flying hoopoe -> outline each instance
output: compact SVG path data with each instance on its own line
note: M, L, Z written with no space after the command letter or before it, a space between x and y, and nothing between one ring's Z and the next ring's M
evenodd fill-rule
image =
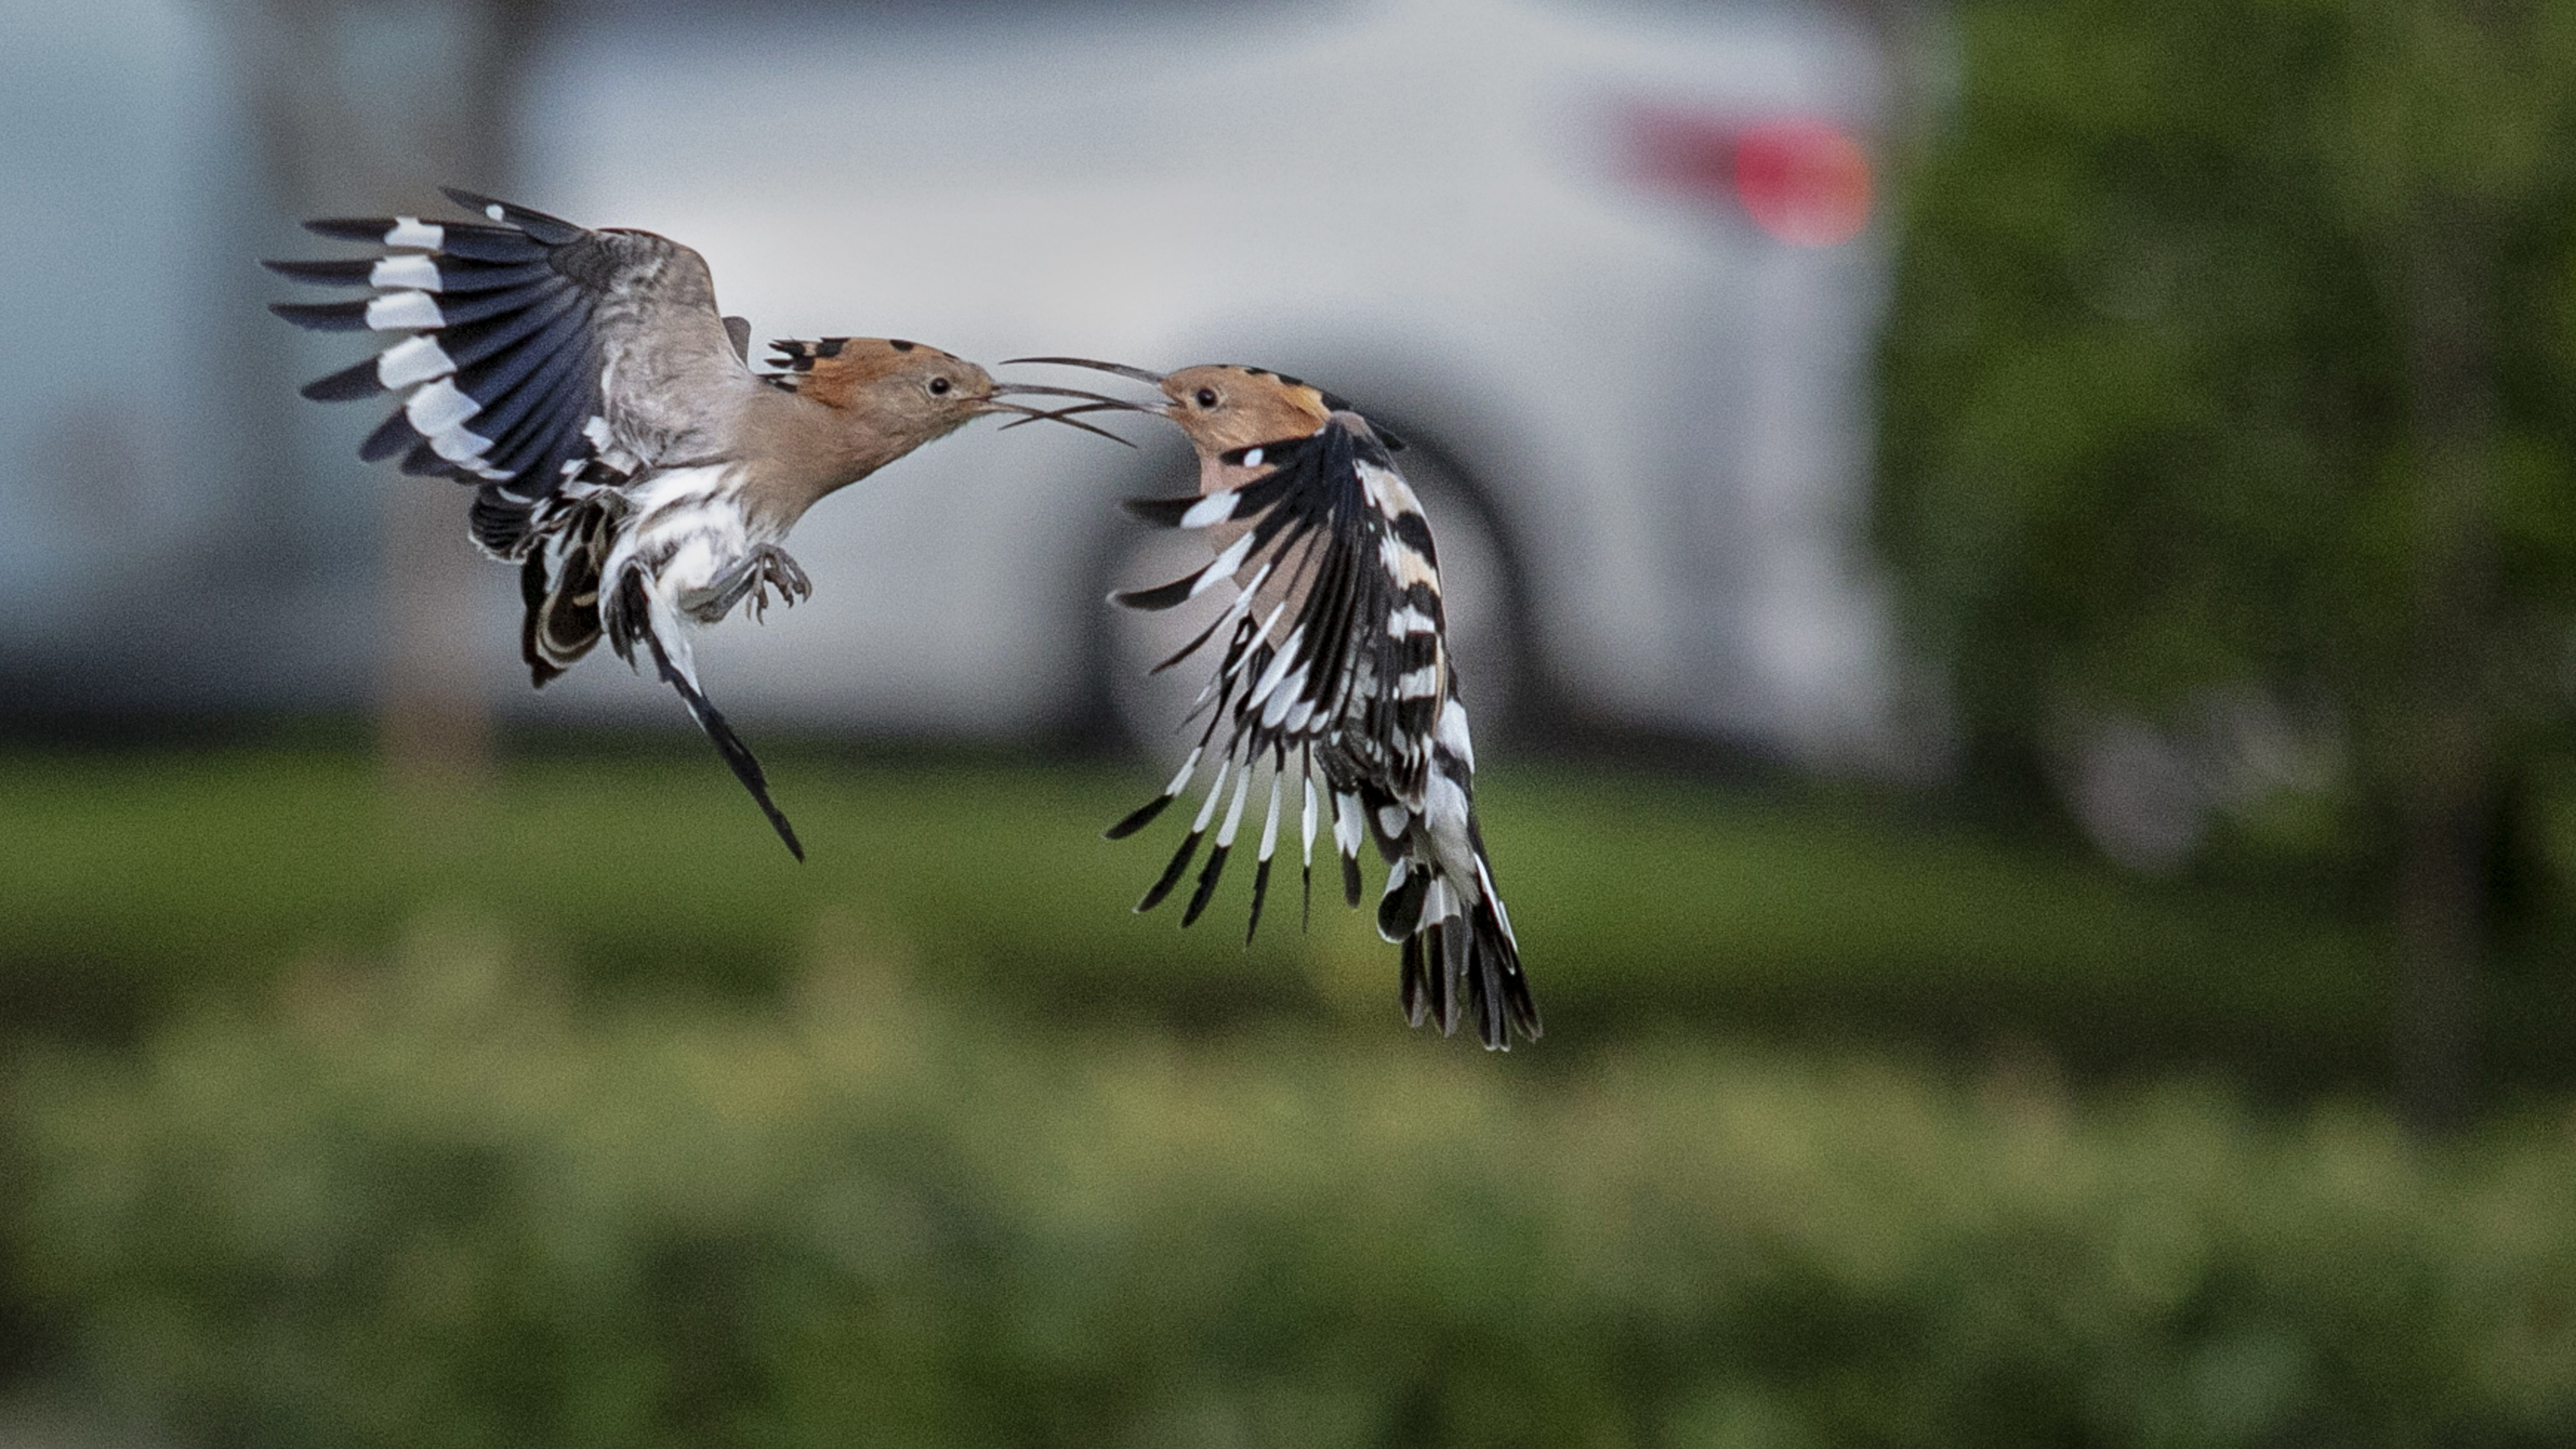
M1146 826L1212 764L1207 794L1177 852L1135 909L1150 910L1176 887L1215 822L1215 841L1183 913L1186 926L1209 905L1260 777L1266 793L1246 940L1258 926L1288 790L1300 796L1303 891L1309 909L1320 774L1349 905L1360 904L1359 845L1371 835L1390 870L1376 916L1381 936L1402 944L1401 1004L1413 1026L1429 1020L1448 1035L1471 1006L1488 1049L1507 1049L1512 1029L1534 1041L1542 1031L1472 806L1473 743L1445 638L1441 590L1430 526L1390 454L1402 446L1332 394L1262 368L1196 365L1167 375L1077 358L1015 359L1094 368L1158 386L1166 401L1147 405L1106 399L1061 411L1130 410L1158 414L1181 426L1200 458L1198 495L1131 501L1130 510L1153 524L1208 531L1215 558L1172 584L1114 595L1119 604L1155 611L1231 587L1223 612L1158 670L1176 665L1223 635L1223 656L1196 706L1208 719L1186 761L1161 794L1106 832L1120 839Z
M303 395L323 402L405 395L359 450L366 462L400 456L404 473L448 476L475 486L470 535L493 558L521 565L524 658L540 687L605 639L633 667L639 640L797 859L805 853L752 755L699 685L688 628L721 620L738 602L764 613L773 586L788 605L811 594L807 574L780 546L794 523L819 499L986 413L1043 414L1000 398L1010 393L1092 394L997 384L981 367L912 341L859 338L774 341L773 373L748 365L749 322L719 314L707 264L690 248L640 229L592 229L449 187L446 195L486 220L450 223L407 217L307 221L309 231L383 249L368 259L264 263L298 282L376 288L367 300L271 305L285 319L312 330L409 333L369 360L305 386Z

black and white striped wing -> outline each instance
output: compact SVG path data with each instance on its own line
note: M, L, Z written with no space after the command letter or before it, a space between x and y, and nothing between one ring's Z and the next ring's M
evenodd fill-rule
M1258 924L1285 808L1298 808L1307 901L1322 802L1328 802L1348 903L1360 903L1359 845L1372 837L1391 867L1377 919L1382 934L1404 944L1403 1000L1409 1019L1453 1032L1465 1004L1475 1008L1486 1045L1501 1048L1513 1028L1534 1039L1540 1028L1472 814L1472 750L1446 652L1440 585L1427 521L1380 441L1357 417L1337 413L1317 434L1229 454L1223 462L1269 469L1230 492L1129 504L1152 523L1231 534L1208 565L1165 586L1117 595L1126 606L1158 610L1231 588L1225 609L1162 669L1222 641L1223 654L1197 705L1207 716L1194 749L1164 792L1107 832L1116 839L1140 830L1208 770L1207 792L1182 844L1136 909L1152 909L1177 886L1213 826L1215 838L1183 916L1187 925L1208 906L1253 799L1265 799L1247 939Z
M1227 863L1258 775L1268 780L1250 929L1256 931L1291 780L1295 780L1308 894L1319 815L1318 775L1333 808L1348 897L1358 903L1356 771L1338 755L1346 718L1362 713L1362 691L1381 671L1388 594L1372 540L1384 527L1363 496L1356 464L1364 440L1345 427L1330 425L1313 435L1245 450L1224 460L1270 470L1233 490L1204 496L1131 501L1129 511L1157 525L1231 533L1210 564L1165 586L1117 594L1116 601L1134 609L1163 610L1220 590L1232 590L1224 609L1187 645L1156 668L1171 668L1214 644L1223 654L1194 709L1206 722L1182 767L1162 794L1109 830L1112 839L1139 831L1189 788L1204 766L1211 773L1208 793L1183 843L1137 909L1151 909L1174 889L1213 827L1217 837L1183 916L1186 925L1203 913Z
M479 486L471 520L475 539L499 557L519 558L531 543L533 522L570 476L600 453L604 444L603 350L598 316L624 275L652 265L673 245L644 233L592 231L549 216L449 188L451 198L488 218L482 222L438 222L409 217L307 222L316 234L382 247L385 255L348 260L267 262L271 270L304 283L375 288L373 297L348 302L274 304L271 309L295 324L316 330L409 334L367 361L307 385L303 395L326 402L397 393L404 399L360 447L367 462L400 456L406 473L450 476Z

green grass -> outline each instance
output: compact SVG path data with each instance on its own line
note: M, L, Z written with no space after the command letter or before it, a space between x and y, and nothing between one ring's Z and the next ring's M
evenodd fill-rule
M866 762L782 750L773 771L813 858L789 860L724 773L693 752L521 758L469 803L426 803L386 791L372 762L353 752L231 751L204 753L23 753L0 758L0 973L12 1022L79 1033L126 1033L174 1003L257 985L300 958L378 951L421 912L459 906L491 917L595 987L673 984L755 994L772 989L826 916L858 914L900 934L938 980L1013 1012L1213 1025L1284 1012L1392 1023L1394 958L1326 880L1309 934L1297 932L1293 892L1275 892L1262 939L1241 947L1246 870L1201 925L1182 933L1171 907L1141 918L1127 910L1177 838L1177 824L1116 844L1098 832L1152 788L1148 769L947 759ZM1839 809L1801 809L1685 779L1594 770L1494 768L1480 791L1490 839L1556 1051L1656 1022L1719 1023L1804 1037L1855 1032L1949 1046L2033 1042L2083 1068L2228 1060L2307 1085L2376 1078L2386 1006L2374 935L2348 922L2259 897L2144 884L2082 861Z

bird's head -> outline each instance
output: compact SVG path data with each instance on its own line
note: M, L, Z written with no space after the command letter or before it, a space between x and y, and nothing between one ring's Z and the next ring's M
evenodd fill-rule
M1297 379L1259 368L1221 364L1193 366L1164 376L1158 385L1168 401L1158 410L1181 426L1199 452L1214 455L1265 443L1310 436L1324 426L1332 409L1320 390Z
M791 340L773 341L778 384L803 397L863 420L870 430L912 448L934 440L985 414L1008 413L1032 420L1056 421L1125 442L1094 427L1006 399L1020 392L1093 397L1086 393L997 382L983 367L928 345L900 339L827 338L811 343Z

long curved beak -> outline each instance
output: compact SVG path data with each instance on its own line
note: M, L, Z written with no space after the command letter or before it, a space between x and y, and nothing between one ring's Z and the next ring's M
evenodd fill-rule
M1003 430L1035 421L1055 421L1129 447L1136 447L1131 441L1106 430L1074 419L1066 414L1105 410L1112 406L1125 406L1106 400L1096 401L1065 409L1049 411L1025 405L987 398L979 410L983 412L1017 414L1016 420L1003 425Z
M1163 375L1126 365L1088 359L1065 357L1026 357L1007 360L999 365L1038 364L1072 366L1107 372L1156 386L1162 383Z
M1097 402L1116 401L1106 395L1086 390L1047 385L995 381L991 395L999 396L1038 395L1068 397Z
M1119 400L1104 399L1053 410L1007 407L1008 410L1024 412L1028 415L1003 425L1002 430L1007 430L1040 420L1057 421L1094 431L1089 425L1072 422L1072 415L1111 411L1130 412L1161 415L1163 409Z

